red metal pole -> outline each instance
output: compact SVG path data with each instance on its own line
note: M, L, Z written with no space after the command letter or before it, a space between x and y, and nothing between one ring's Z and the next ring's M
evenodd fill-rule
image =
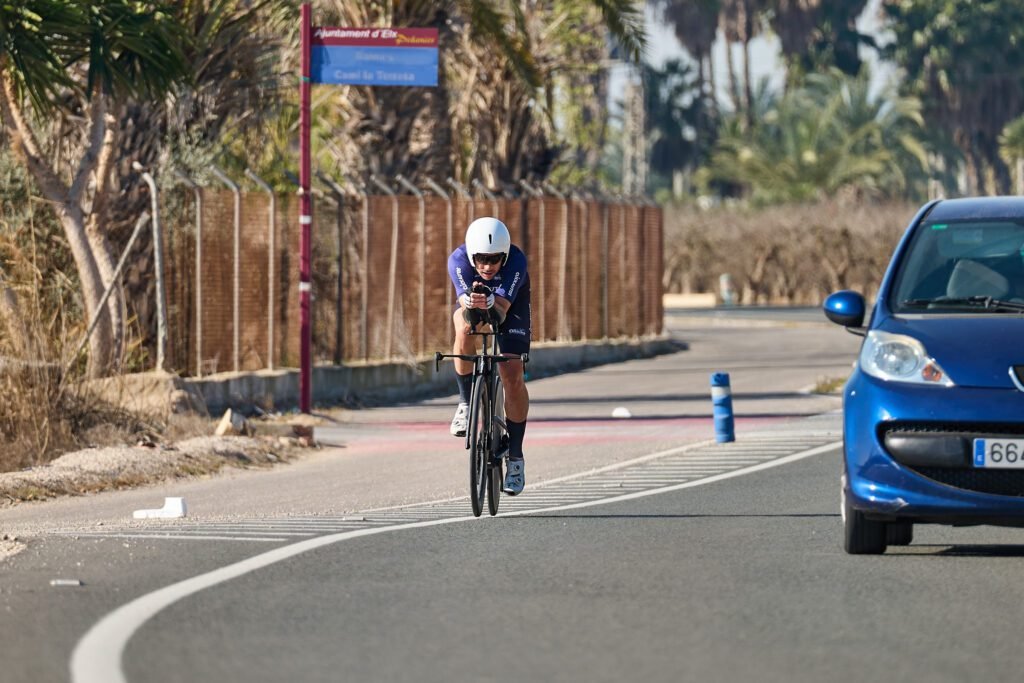
M311 19L311 4L303 3L301 7L301 67L300 98L300 274L299 282L300 302L300 386L299 408L302 413L311 412L312 385L311 376L311 244L312 204L310 191L311 177L310 131L311 111L310 100L311 96L310 61L312 24Z

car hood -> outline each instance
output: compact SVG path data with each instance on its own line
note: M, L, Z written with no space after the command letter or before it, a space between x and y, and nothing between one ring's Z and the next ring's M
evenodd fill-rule
M998 315L975 314L971 315L929 315L889 317L874 328L888 332L911 336L920 341L930 356L935 359L951 380L958 386L994 388L1016 388L1009 373L1012 366L1024 366L1024 316L1008 314Z

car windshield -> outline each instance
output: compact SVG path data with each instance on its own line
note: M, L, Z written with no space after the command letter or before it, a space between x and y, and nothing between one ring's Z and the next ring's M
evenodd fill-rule
M1020 222L1013 220L926 222L917 229L902 261L890 301L891 309L898 313L1003 312L1020 315L1024 310L1024 219Z

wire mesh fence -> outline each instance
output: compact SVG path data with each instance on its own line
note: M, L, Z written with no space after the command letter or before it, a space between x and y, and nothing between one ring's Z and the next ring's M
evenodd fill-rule
M573 342L654 335L662 331L663 216L660 207L594 198L537 197L478 199L432 195L325 195L316 198L313 225L313 354L317 364L347 364L384 360L408 361L451 346L454 292L445 267L449 253L463 241L465 228L474 217L494 214L508 225L514 242L527 254L532 288L533 340ZM163 192L169 323L168 369L189 376L299 365L299 231L297 196L277 195L271 220L271 196L264 192L243 192L236 227L233 191L217 188L194 190L181 187ZM235 230L239 247L235 265Z

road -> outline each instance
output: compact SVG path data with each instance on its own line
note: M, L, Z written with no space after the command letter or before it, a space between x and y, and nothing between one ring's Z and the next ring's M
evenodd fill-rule
M840 330L798 321L782 326L710 326L669 314L673 334L690 345L679 354L530 382L534 405L527 438L528 490L520 498L503 500L498 518L470 519L463 494L465 459L444 432L452 408L447 400L343 415L320 436L346 446L276 471L225 477L185 486L196 514L182 522L135 526L123 519L138 497L164 492L161 488L2 511L0 525L33 533L27 550L2 565L0 652L6 681L81 681L460 681L779 680L1017 680L1024 661L1017 642L1024 537L1019 530L922 528L913 545L876 557L845 556L839 545L837 399L800 393L807 385L847 370L858 341ZM708 372L730 371L739 415L736 444L709 444ZM79 578L83 586L49 586L53 578ZM621 404L635 417L616 421L608 416Z

